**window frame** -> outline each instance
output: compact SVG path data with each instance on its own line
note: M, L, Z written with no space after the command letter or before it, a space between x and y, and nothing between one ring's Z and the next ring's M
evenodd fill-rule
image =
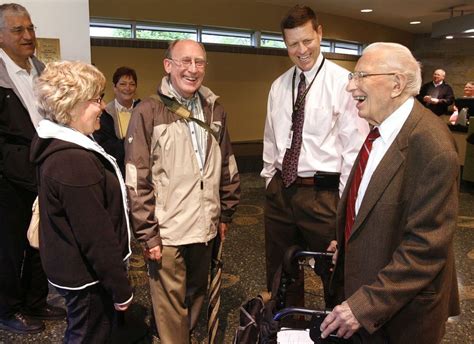
M95 36L91 35L91 38L100 38L105 39L109 38L154 41L169 41L175 38L165 39L138 37L137 33L139 30L155 32L172 33L188 33L195 34L195 38L199 43L225 46L240 47L244 50L248 48L252 49L256 48L260 48L278 51L279 50L287 50L281 33L268 31L254 31L247 29L231 28L212 26L203 26L188 24L167 23L161 22L134 21L95 17L90 18L90 29L93 27L98 27L118 29L131 29L131 37L102 36ZM364 45L364 43L324 38L321 43L321 52L328 53L344 56L352 55L357 57L361 55ZM206 41L203 36L210 35L240 39L243 38L249 40L249 44L238 44ZM263 40L278 42L283 42L279 47L262 44ZM338 49L344 49L345 45L350 51L343 52L337 52ZM351 50L358 54L350 54Z
M138 39L169 41L176 39L174 38L167 39L153 38L139 37L138 31L140 30L154 32L158 32L176 34L182 33L183 34L188 34L195 35L195 37L186 37L188 38L197 40L198 36L198 31L196 27L191 26L168 24L160 23L140 22L135 23L135 37Z

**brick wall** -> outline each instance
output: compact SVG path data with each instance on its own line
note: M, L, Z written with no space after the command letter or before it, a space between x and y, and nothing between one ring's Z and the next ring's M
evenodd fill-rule
M413 51L414 55L422 64L423 83L430 81L432 74L435 69L441 68L446 71L446 77L445 81L452 86L456 97L462 96L464 86L467 81L474 81L474 39L464 38L466 39L454 39L450 40L444 39L436 39L432 38L428 35L419 35L415 40Z

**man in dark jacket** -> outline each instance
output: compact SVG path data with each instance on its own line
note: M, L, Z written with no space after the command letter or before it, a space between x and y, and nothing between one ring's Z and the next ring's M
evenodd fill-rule
M44 330L44 324L38 319L62 319L65 315L64 310L50 306L46 302L49 287L40 262L39 252L28 245L26 234L32 211L32 204L37 194L37 190L33 165L29 161L29 153L31 140L35 132L35 127L41 118L36 108L33 90L33 79L43 70L44 65L33 56L36 43L35 28L26 9L18 4L1 4L0 9L0 329L18 333L36 333Z
M445 71L441 69L436 69L433 74L432 81L425 84L421 87L420 92L417 97L420 102L434 113L439 116L444 114L448 114L448 106L454 103L454 94L452 89L450 85L446 84L444 81L446 75Z

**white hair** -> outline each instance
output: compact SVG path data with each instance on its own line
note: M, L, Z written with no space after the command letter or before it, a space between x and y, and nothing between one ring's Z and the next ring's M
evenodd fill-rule
M410 50L401 44L388 42L377 42L369 45L364 49L362 55L372 51L377 50L377 53L385 54L383 65L392 70L400 73L406 76L407 82L405 93L415 96L418 95L422 82L421 73L421 65L414 57Z

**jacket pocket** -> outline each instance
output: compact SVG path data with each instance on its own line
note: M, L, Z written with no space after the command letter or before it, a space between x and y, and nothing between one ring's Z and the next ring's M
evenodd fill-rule
M29 153L30 155L29 147L22 145L4 143L2 148L3 166L3 173L6 178L13 182L23 185L29 189L36 191L36 187L34 165L29 160Z
M422 303L431 302L436 298L437 294L435 291L423 290L415 296L414 300L415 300Z

